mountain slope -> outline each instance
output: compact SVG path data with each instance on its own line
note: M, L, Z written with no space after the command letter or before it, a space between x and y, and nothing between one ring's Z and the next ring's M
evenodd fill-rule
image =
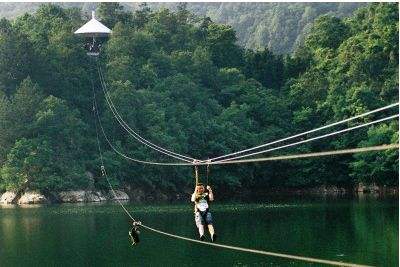
M367 4L363 3L187 3L187 9L200 16L208 16L214 21L223 24L231 25L236 31L239 44L246 48L258 50L267 47L275 53L283 54L293 52L295 48L302 44L312 25L315 19L322 15L328 14L340 17L348 17L358 8ZM26 12L31 13L35 12L41 3L0 3L0 17L13 18ZM78 7L86 12L97 7L97 3L60 3L64 7ZM176 3L149 3L148 5L153 9L168 8L174 10L178 7ZM122 3L129 10L137 10L141 3Z

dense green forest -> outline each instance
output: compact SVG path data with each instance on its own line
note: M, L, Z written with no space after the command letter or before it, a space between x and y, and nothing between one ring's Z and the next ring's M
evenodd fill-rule
M174 12L164 9L154 11L144 5L134 12L126 11L117 3L101 3L96 11L103 23L113 29L113 34L103 48L99 63L102 67L111 97L126 122L144 137L159 145L180 153L203 159L239 150L308 130L390 104L398 101L398 5L389 3L371 4L356 11L354 15L346 19L325 15L316 19L303 45L290 55L278 55L267 49L256 51L246 49L237 44L237 37L233 27L216 23L207 18L194 16L182 3ZM100 173L100 160L96 145L95 122L92 111L93 99L91 79L94 79L102 125L111 141L117 148L133 158L143 160L168 162L172 160L134 141L118 124L105 103L94 61L87 56L82 45L84 41L72 33L85 22L78 8L65 9L59 6L46 4L40 7L35 14L26 14L11 21L3 18L0 22L0 184L2 190L14 190L26 187L44 192L83 188L105 188L106 184ZM212 167L209 180L218 192L227 194L242 191L278 188L306 188L323 185L334 185L350 187L359 182L398 186L398 151L388 151L324 158ZM193 186L193 170L188 167L158 167L133 163L115 154L101 136L104 159L108 172L115 186L128 186L148 191L180 192ZM398 120L388 122L277 152L272 155L309 152L394 143L398 143ZM341 127L344 128L395 113L395 109L382 114L368 117ZM205 168L199 168L204 182Z
M268 47L273 53L288 53L293 52L295 48L303 44L305 36L309 33L314 20L319 16L327 14L341 18L350 16L357 8L367 5L364 3L257 3L230 3L226 2L216 3L199 2L201 3L187 3L186 8L196 15L202 17L208 17L213 21L218 23L231 25L235 31L239 44L248 49L259 50ZM40 3L10 3L0 3L0 17L13 18L26 12L32 13L40 7ZM98 3L56 3L63 7L76 7L88 13L97 7ZM179 4L175 3L161 2L163 3L151 2L147 5L154 10L165 8L176 11ZM127 10L132 11L139 10L141 3L135 2L125 2L120 4Z

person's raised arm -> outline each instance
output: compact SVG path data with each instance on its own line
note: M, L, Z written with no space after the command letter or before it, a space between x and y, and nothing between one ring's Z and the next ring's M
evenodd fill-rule
M191 197L191 202L195 202L196 196L196 186L194 190L194 191Z
M210 202L211 201L215 200L214 199L212 188L209 186L207 186L208 194Z
M193 193L191 197L191 202L195 202L196 197L196 193Z

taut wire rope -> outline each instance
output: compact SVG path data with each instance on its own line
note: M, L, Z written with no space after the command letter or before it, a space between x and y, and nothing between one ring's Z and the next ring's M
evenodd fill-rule
M111 142L107 136L104 129L99 116L97 112L97 119L99 123L100 128L105 139L114 152L115 152L126 159L135 162L145 164L157 165L168 166L182 166L205 165L218 165L233 164L246 163L268 161L278 157L269 157L257 158L245 160L241 160L217 161L213 162L207 161L195 161L195 163L186 163L176 162L168 163L158 162L144 161L133 158L128 156L122 152L117 149ZM343 154L363 152L369 151L367 146L363 148L356 148L349 150L352 152L346 152L347 150L340 150L324 152L315 152L323 156ZM339 131L341 132L353 130L357 128L363 127L396 117L399 115L395 115L390 117L374 121ZM309 142L313 140L322 138L327 136L320 136L312 139L309 139L298 142L275 148L270 149L267 151L261 151L264 153L269 151L276 150L286 147L297 145L301 143ZM391 149L392 147L385 145L380 146L371 147L372 151ZM281 160L294 158L297 155L288 155L279 157ZM301 154L301 158L306 158L309 154L313 155L316 153L305 154ZM339 132L328 134L329 135L338 134Z
M291 136L270 142L250 148L231 153L209 159L207 160L211 161L215 161L218 159L224 158L237 155L240 154L258 149L272 145L278 143L309 134L315 132L332 127L338 125L363 117L392 108L399 105L399 102L397 102L374 110L357 115L353 117L349 118L317 128ZM201 161L205 163L205 160Z
M194 166L195 174L195 184L196 188L199 183L199 175L198 166L196 165Z
M222 162L213 162L209 164L212 165L235 164L251 163L271 161L285 160L300 159L316 157L330 156L337 155L351 154L369 152L386 150L399 148L399 144L389 144L385 145L373 146L368 147L364 147L349 149L338 150L318 152L299 154L288 155L280 156L276 156L260 158L249 159L239 160L226 161Z
M397 114L370 122L359 125L341 130L326 134L308 139L285 145L269 149L256 152L239 156L234 157L227 159L221 160L215 162L218 163L225 162L233 160L252 156L268 152L277 150L288 147L295 146L301 144L306 143L323 138L354 130L360 128L368 126L374 124L392 119L400 117L399 116L399 114Z
M129 126L122 118L118 112L106 88L103 74L100 66L98 63L98 71L102 87L107 103L113 114L122 127L136 139L142 143L156 150L157 151L170 156L193 164L202 165L206 162L210 162L216 159L238 154L264 147L287 140L302 136L314 132L318 131L362 117L378 112L397 106L400 103L394 103L381 108L370 111L347 119L324 126L289 137L278 140L255 147L218 157L202 161L173 152L158 146L145 139L129 127ZM216 162L223 162L252 156L296 145L330 136L349 131L376 123L391 119L398 116L387 117L383 119L360 125L324 135L282 146L257 152L221 160ZM118 151L117 153L126 158L131 159L125 155L121 155ZM176 165L176 163L167 163L170 165Z

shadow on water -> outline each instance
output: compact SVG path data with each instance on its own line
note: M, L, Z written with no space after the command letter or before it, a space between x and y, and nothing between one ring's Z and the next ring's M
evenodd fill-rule
M129 220L116 203L103 203L101 204L69 204L21 207L0 206L0 260L6 266L63 265L132 266L311 266L306 263L215 248L169 238L141 229L141 244L132 248L127 234L130 226ZM235 203L218 203L211 206L220 243L295 255L379 266L396 266L398 262L398 197L373 197L367 196L363 198L339 197L279 197L260 200L256 203L239 202ZM197 237L191 204L141 204L125 203L134 216L148 225L168 232L193 238Z

